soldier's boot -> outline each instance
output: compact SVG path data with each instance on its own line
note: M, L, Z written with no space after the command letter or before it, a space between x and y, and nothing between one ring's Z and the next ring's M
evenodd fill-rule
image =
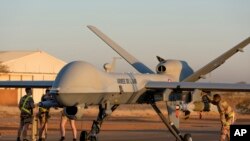
M60 137L62 138L58 141L64 141L65 139L65 137Z
M45 141L45 138L39 138L38 141Z

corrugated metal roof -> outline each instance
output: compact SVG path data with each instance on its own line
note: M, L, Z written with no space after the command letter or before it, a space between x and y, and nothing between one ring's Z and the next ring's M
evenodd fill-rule
M38 51L0 51L0 62L4 63L5 62L15 59L17 59L23 57L27 55L29 55Z

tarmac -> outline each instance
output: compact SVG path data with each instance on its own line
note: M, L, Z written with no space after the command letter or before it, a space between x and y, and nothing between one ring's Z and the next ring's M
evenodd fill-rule
M102 127L102 130L98 137L98 141L159 141L163 141L167 140L171 141L175 141L175 139L170 133L165 126L160 120L159 118L154 116L155 117L112 117L105 121ZM207 115L202 118L204 119L199 119L198 116L193 116L188 120L181 120L181 127L180 127L182 134L186 133L190 133L194 141L212 141L219 140L220 132L220 126L219 115ZM0 134L1 132L0 141L11 141L16 140L16 133L18 125L18 116L14 116L10 117L1 117L0 125ZM50 119L49 124L47 140L50 141L55 141L60 139L59 123L58 116L55 116ZM85 130L89 130L91 126L92 120L95 118L91 116L90 117L86 117L81 121L77 121L78 135L78 141L81 129ZM236 124L250 124L250 115L245 115L247 116L242 116L237 120ZM66 139L68 141L72 141L72 133L69 124L67 122Z
M157 117L149 118L140 118L112 117L103 123L102 130L98 137L98 141L150 141L154 140L161 141L171 140L175 141L175 139L169 132L162 122ZM202 119L201 120L196 117L192 117L191 119L185 121L181 120L181 130L182 134L187 133L192 134L193 140L198 141L202 140L205 141L214 141L219 139L220 131L220 123L218 118L211 117ZM7 127L3 127L1 123L0 131L1 133L0 141L12 141L16 139L15 134L17 130L17 127L11 126ZM47 141L55 141L60 139L59 126L58 121L53 121L57 119L51 119L49 126ZM86 118L82 121L77 121L78 135L79 140L80 129L89 130L92 122L92 117ZM250 116L237 120L236 124L250 124ZM72 140L72 134L69 125L67 125L66 140Z

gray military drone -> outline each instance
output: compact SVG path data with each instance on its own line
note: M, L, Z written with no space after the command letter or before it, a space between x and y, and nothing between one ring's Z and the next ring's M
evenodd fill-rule
M242 52L244 47L246 47L250 42L250 37L244 40L240 43L198 70L194 72L187 62L180 60L166 60L161 57L157 56L159 63L156 67L156 72L153 71L144 64L122 48L116 43L94 26L87 26L87 27L122 57L140 73L118 73L110 71L110 67L107 63L104 67L106 71L100 70L85 61L76 61L69 63L62 68L54 81L0 81L0 87L16 87L51 88L49 92L53 95L54 99L40 103L40 106L49 107L66 107L65 109L66 115L79 117L80 111L84 107L95 105L99 105L99 113L96 120L94 120L90 131L81 131L80 141L96 141L98 134L101 130L101 126L104 120L113 113L120 104L150 104L163 122L175 138L179 141L191 141L192 139L191 134L182 134L179 130L179 117L175 114L177 110L183 111L187 115L196 110L199 111L210 111L210 103L206 100L206 96L212 91L250 91L250 85L248 84L211 83L205 83L195 82L221 65L229 58L239 51ZM168 113L168 117L165 117L155 102L162 101L166 102L166 108Z

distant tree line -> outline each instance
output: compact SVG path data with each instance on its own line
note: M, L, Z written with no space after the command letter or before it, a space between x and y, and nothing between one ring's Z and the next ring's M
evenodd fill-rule
M0 73L8 73L9 71L9 67L7 65L3 65L1 61L0 63Z

